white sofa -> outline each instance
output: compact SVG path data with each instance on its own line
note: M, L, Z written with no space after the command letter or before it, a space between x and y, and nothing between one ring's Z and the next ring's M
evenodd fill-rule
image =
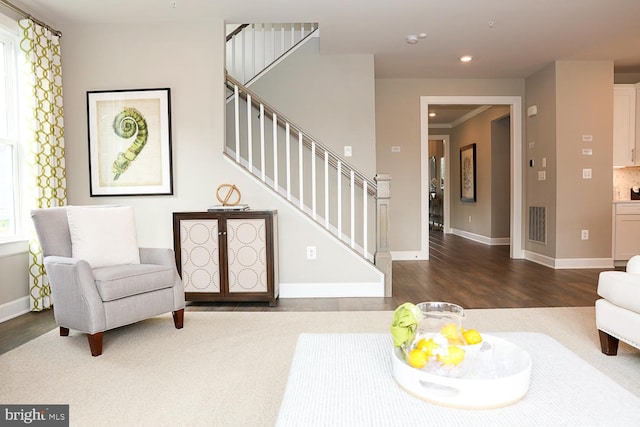
M597 292L601 299L597 300L595 305L596 319L596 324L599 334L602 352L607 355L617 355L619 339L635 347L640 349L640 255L635 255L627 262L626 271L608 271L600 273Z

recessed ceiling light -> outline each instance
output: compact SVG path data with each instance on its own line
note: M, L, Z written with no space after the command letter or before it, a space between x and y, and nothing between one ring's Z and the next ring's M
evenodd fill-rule
M468 55L467 55L460 57L460 61L463 62L469 62L473 59L472 56Z

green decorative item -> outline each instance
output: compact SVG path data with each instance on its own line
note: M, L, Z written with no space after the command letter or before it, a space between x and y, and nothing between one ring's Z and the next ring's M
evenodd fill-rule
M418 310L414 304L407 302L396 308L390 329L394 344L394 346L399 347L408 342L412 342L415 337L419 321Z
M118 153L117 157L113 164L112 169L114 176L114 180L117 180L121 174L125 172L140 153L146 144L148 139L148 132L147 123L144 117L139 111L134 108L125 107L122 112L117 115L114 120L113 127L114 131L119 137L127 139L131 138L135 136L135 141L127 148L126 152L122 152Z

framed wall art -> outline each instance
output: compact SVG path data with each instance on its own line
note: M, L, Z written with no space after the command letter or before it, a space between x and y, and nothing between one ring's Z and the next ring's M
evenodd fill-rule
M460 148L460 200L463 202L476 202L476 144L474 143Z
M173 194L172 173L170 88L152 89L102 91L87 91L89 153L90 196L167 195Z

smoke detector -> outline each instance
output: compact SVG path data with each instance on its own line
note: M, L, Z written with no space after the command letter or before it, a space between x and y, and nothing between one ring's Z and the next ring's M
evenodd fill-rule
M406 36L406 42L410 44L414 44L418 43L419 39L422 39L427 37L426 33L421 33L417 35L414 34Z

